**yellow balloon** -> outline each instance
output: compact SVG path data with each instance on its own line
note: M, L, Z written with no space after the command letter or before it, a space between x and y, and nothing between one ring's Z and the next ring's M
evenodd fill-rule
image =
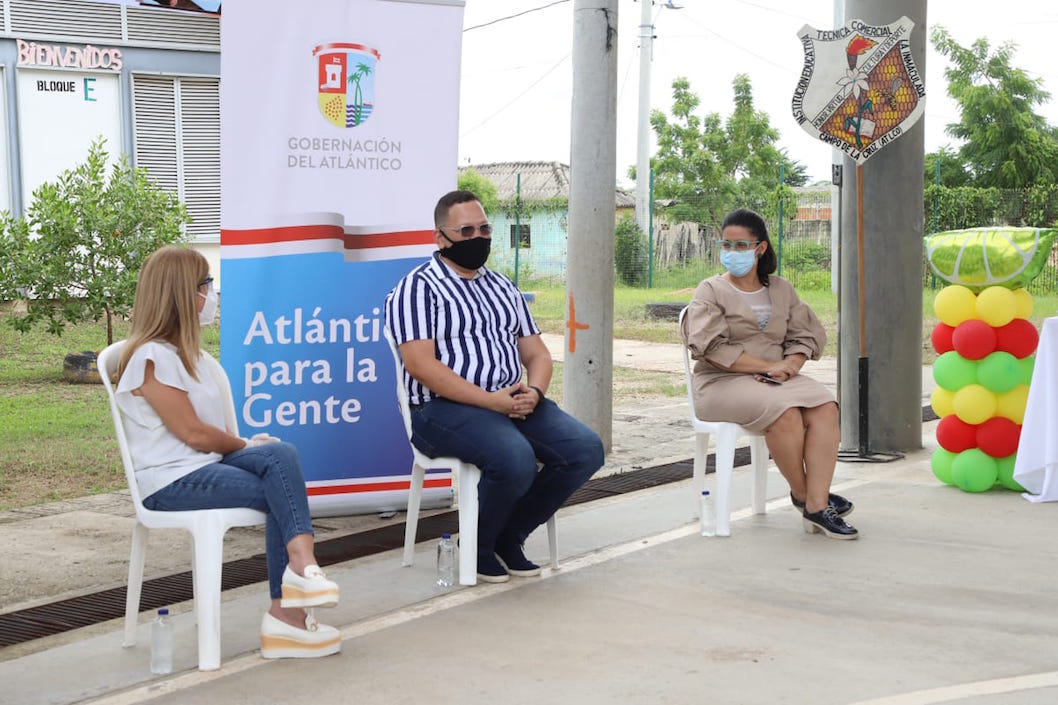
M976 317L984 321L993 327L1001 327L1013 320L1017 312L1017 298L1011 290L1000 286L993 286L985 289L977 296L975 311Z
M1024 416L1029 388L1029 385L1021 384L1010 391L997 396L997 409L996 414L1010 420L1019 425L1023 423Z
M944 288L937 294L934 303L935 313L942 322L950 326L956 326L964 321L975 317L975 307L976 297L972 291L966 287L959 285L952 285Z
M954 393L939 386L934 389L931 395L931 404L932 408L938 417L942 418L950 415L954 413L953 399Z
M952 403L954 411L958 418L968 424L975 425L982 423L995 415L997 407L997 396L981 385L972 384L964 387L954 393Z
M1030 318L1034 305L1033 297L1024 288L1020 288L1013 291L1016 301L1016 318L1025 319Z

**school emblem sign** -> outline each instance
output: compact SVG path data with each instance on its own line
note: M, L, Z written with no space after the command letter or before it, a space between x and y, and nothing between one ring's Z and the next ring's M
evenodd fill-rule
M380 57L379 51L357 43L336 42L319 45L313 49L313 56L317 57L318 93L319 109L327 121L338 127L351 128L360 125L369 118L374 108L374 84L376 64Z
M792 101L793 115L802 128L820 140L835 147L860 164L908 130L923 114L925 93L923 81L913 60L910 43L914 23L905 16L890 25L869 25L857 19L835 30L818 30L806 25L798 32L806 58Z

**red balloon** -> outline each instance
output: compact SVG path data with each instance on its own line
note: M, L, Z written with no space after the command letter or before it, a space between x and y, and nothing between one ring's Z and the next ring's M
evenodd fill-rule
M955 329L952 335L953 348L963 357L970 360L980 360L996 350L997 342L996 330L982 320L970 319L959 324Z
M997 349L1011 354L1020 359L1024 358L1030 355L1037 349L1039 334L1035 326L1028 319L1015 319L1006 325L995 329L997 341Z
M943 449L953 453L959 453L966 450L977 447L976 425L968 424L960 419L954 413L942 418L937 427L936 434L937 440Z
M952 340L952 335L955 328L940 321L931 332L931 341L936 353L941 354L954 350L954 346Z
M1004 458L1017 452L1020 436L1021 426L1004 417L997 416L989 419L976 427L976 445L988 455L994 458Z

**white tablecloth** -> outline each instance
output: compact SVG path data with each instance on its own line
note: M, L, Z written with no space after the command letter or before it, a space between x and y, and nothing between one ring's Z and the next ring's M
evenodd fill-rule
M1045 318L1037 352L1013 474L1014 479L1028 491L1022 497L1033 502L1058 501L1058 317Z

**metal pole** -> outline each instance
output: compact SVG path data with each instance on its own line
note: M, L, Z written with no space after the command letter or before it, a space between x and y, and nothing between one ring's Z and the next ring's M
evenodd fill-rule
M648 212L649 216L648 253L648 288L652 288L653 280L654 258L654 181L654 173L651 168L650 175L649 206Z
M618 0L574 0L573 78L571 128L571 163L567 258L568 265L563 407L599 434L607 451L612 448L614 245L616 178L616 117Z
M639 91L637 150L636 183L636 221L640 232L644 233L648 231L649 192L650 102L650 77L654 26L651 15L653 0L639 0L641 5Z
M519 256L520 250L520 210L521 206L520 195L520 171L516 176L516 191L515 214L515 234L514 238L515 246L514 273L514 283L517 288L519 281L520 260Z

